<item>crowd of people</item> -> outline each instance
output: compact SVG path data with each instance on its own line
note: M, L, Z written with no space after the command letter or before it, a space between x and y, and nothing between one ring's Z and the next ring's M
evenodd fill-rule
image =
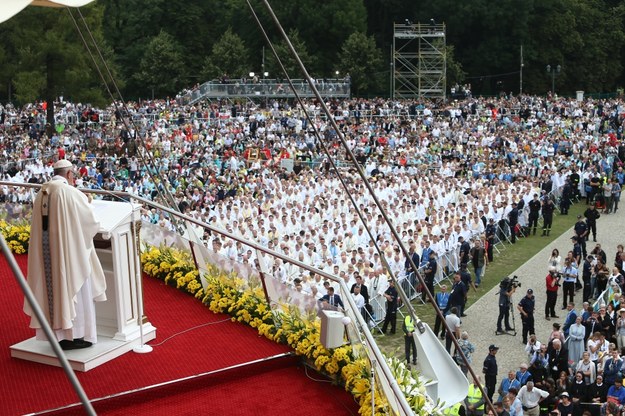
M625 351L625 277L625 256L622 245L617 246L611 274L607 269L608 260L600 244L596 244L584 260L578 232L586 228L581 218L576 225L572 248L563 258L555 248L546 263L548 270L545 280L547 298L544 306L545 320L561 320L553 323L552 330L544 339L537 335L534 326L535 303L533 290L528 288L516 307L521 317L523 327L522 334L527 356L519 359L519 369L510 369L502 380L497 379L498 370L495 356L499 348L492 344L483 365L488 398L495 403L495 407L512 415L537 415L556 410L562 415L618 415L625 403L625 390L623 386L623 355ZM483 414L485 400L474 383L464 404L468 414ZM500 288L500 296L509 298L520 287L504 279ZM470 354L474 349L465 331L461 348ZM562 317L556 314L558 294L563 296ZM569 290L564 284L568 277L572 295L567 299ZM575 295L581 296L581 307L576 307ZM606 281L602 287L596 287L601 279Z
M361 308L369 320L394 333L397 296L391 275L404 280L416 295L424 290L414 278L414 271L340 142L338 133L314 100L305 101L303 106L275 100L268 104L215 102L184 106L168 99L100 108L61 102L56 113L57 129L51 133L42 104L0 107L0 157L4 181L44 183L50 176L53 161L65 158L76 165L78 187L128 192L158 202L168 193L182 213L343 278L356 297L364 297ZM504 240L514 243L518 236L533 238L550 234L554 211L567 215L571 201L586 198L589 205L606 213L617 210L624 179L622 136L623 100L577 100L557 97L513 96L496 98L468 98L442 104L429 102L374 99L328 100L331 114L356 158L431 292L447 290L446 276L450 276L450 292L435 299L452 325L462 317L469 287L478 288L488 263L495 258L495 245ZM325 301L339 302L345 294L319 276L268 256L260 257L242 244L198 227L196 231L208 246L232 260L258 267L261 260L283 282ZM31 202L31 192L4 186L0 199L10 205ZM145 209L142 219L174 231L177 223L162 211ZM332 157L349 189L345 189L327 161ZM604 280L597 276L588 296L598 296ZM584 241L593 233L591 215L586 215ZM578 264L589 262L580 238ZM471 353L467 334L457 330L459 338ZM370 306L375 298L383 307L380 312ZM563 282L572 301L568 277ZM555 314L553 307L545 313L550 320ZM523 336L532 337L529 323ZM601 264L595 255L593 268ZM304 108L312 117L304 118ZM554 272L569 266L566 262Z

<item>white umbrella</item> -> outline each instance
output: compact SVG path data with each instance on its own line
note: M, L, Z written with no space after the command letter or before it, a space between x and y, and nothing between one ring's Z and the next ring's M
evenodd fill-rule
M81 7L95 0L4 0L2 6L0 9L0 23L9 19L18 13L26 7L30 5L48 7Z

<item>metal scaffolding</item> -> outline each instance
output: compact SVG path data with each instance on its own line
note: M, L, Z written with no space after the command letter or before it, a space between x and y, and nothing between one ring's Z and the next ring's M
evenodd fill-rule
M427 24L406 22L400 24L394 23L394 31L392 57L392 63L391 98L421 98L444 99L446 92L446 30L444 24L438 24L433 21Z

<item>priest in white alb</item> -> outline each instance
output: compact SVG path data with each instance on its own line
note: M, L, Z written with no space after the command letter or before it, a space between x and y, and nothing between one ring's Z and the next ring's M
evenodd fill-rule
M95 301L106 301L106 283L104 273L95 250L93 239L100 227L94 214L88 197L73 186L75 174L71 162L63 159L53 164L54 176L41 189L35 198L32 217L28 264L28 283L44 313L63 350L87 348L97 341ZM47 340L39 322L32 311L29 304L25 301L24 312L31 317L30 327L36 329L36 339Z

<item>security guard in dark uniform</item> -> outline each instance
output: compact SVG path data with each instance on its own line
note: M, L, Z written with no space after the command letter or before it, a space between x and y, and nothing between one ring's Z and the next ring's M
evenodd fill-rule
M588 237L592 232L593 236L593 241L596 242L596 237L597 233L596 222L600 217L600 214L595 205L593 204L584 212L584 216L586 220L589 230Z
M492 403L492 398L495 391L497 380L497 376L498 370L496 358L495 356L499 348L492 343L489 347L489 353L484 361L483 366L483 372L485 376L485 386L487 390L487 396Z
M544 202L542 207L543 221L543 232L542 236L549 236L551 230L553 219L553 215L555 208L555 206L550 198L546 198Z
M396 326L396 316L398 304L398 293L396 287L395 289L394 280L388 279L389 286L383 295L386 300L386 313L385 318L383 324L382 331L385 335L389 324L391 325L391 334L395 334Z
M485 234L488 245L487 250L487 254L489 262L492 262L494 258L494 251L496 231L496 226L492 217L491 217L488 222L485 228Z
M542 205L538 197L538 194L534 194L534 199L528 203L529 209L530 210L528 218L529 222L529 226L534 236L536 234L540 212Z
M436 254L433 250L429 254L429 259L424 271L425 272L424 281L426 286L429 290L433 297L434 291L434 282L437 270L438 265L436 259Z
M527 344L528 336L535 333L534 324L534 317L535 301L532 288L527 290L526 296L521 299L517 306L517 308L521 314L522 326L522 335L523 343Z
M589 230L588 226L586 222L581 215L578 215L577 220L574 226L574 232L577 237L577 241L580 245L582 250L582 258L586 258L587 254L586 245L586 241Z

